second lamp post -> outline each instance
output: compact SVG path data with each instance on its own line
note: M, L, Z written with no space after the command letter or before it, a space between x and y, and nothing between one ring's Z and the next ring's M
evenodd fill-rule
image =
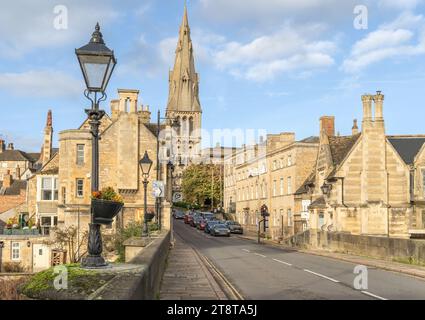
M143 237L149 236L148 224L147 205L147 190L149 173L152 166L152 161L149 157L147 151L145 151L145 153L143 157L139 162L139 164L141 168L143 178L144 192L144 225L142 235Z

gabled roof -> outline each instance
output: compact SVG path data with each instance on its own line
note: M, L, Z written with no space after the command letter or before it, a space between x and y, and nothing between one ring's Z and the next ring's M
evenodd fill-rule
M316 199L310 204L309 208L322 208L326 207L326 202L324 196L320 196L320 197Z
M320 140L318 136L312 136L308 137L304 139L299 141L301 143L319 143Z
M315 172L315 168L312 173L309 176L297 190L295 193L295 195L297 195L304 194L308 192L308 185L314 184L316 175Z
M157 135L158 125L155 123L151 123L147 124L144 124L149 131L156 137L157 137ZM166 129L166 125L164 124L160 124L160 131Z
M3 188L3 183L4 182L0 181L0 195L10 196L19 195L20 195L21 190L25 190L27 185L27 182L24 180L14 180L9 188Z
M387 139L391 143L405 163L409 165L409 164L413 164L415 157L420 150L422 146L425 142L425 137L403 136L405 137L399 136L388 136Z
M352 148L357 141L360 136L360 134L349 136L328 136L331 153L333 164L335 167L339 165L344 160L348 153Z
M29 153L29 154L19 150L4 150L4 151L0 153L0 161L23 161L36 162L41 154L32 153Z

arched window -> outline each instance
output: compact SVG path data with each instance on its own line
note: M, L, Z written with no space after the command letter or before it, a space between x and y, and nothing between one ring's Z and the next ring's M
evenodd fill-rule
M190 117L189 120L189 136L192 136L194 127L193 117Z
M179 115L176 119L176 120L179 125L178 130L177 128L177 132L178 136L181 136L182 129L182 125L180 116Z
M187 136L188 124L188 122L187 117L183 117L182 120L182 130L181 135L183 136Z

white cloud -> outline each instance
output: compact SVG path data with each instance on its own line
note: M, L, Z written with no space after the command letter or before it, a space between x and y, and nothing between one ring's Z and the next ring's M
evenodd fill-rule
M80 0L62 0L59 4L63 5L67 10L68 29L61 29L59 30L54 27L55 18L59 15L54 12L54 7L58 4L50 1L34 1L16 0L14 1L3 1L0 6L0 55L4 58L13 58L20 57L36 49L43 48L57 48L69 43L83 39L89 40L90 33L94 28L95 23L98 21L103 25L117 18L119 14L113 9L111 0L105 1L100 6L97 2Z
M242 43L233 41L225 44L215 53L214 58L218 67L222 69L226 69L235 76L244 78L249 80L260 81L270 80L283 73L291 71L297 73L328 67L335 63L332 56L336 49L336 43L332 41L318 40L312 39L312 35L317 35L323 30L323 26L319 25L308 26L303 28L297 28L287 25L275 34L262 36L255 39L248 43Z
M217 21L231 22L244 21L251 23L259 22L263 24L272 21L281 21L283 17L292 16L298 18L308 18L309 21L316 19L324 21L333 18L340 18L341 13L351 14L354 7L359 2L355 0L295 0L230 0L200 0L201 8L203 15L207 18Z
M395 8L396 9L410 9L414 8L423 2L423 0L379 0L379 5L383 7Z
M351 49L350 56L343 61L342 70L349 73L356 73L362 70L372 64L391 58L416 55L425 54L425 21L422 15L415 16L406 11L393 21L389 23L379 26L377 30L371 32L362 39L356 42Z
M18 96L46 97L53 98L77 95L82 93L82 84L81 79L76 79L69 76L68 74L60 72L47 70L39 71L33 71L35 70L21 73L4 73L0 74L0 90L8 92Z

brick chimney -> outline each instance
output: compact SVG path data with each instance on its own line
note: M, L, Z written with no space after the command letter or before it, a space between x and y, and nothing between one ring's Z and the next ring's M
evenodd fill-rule
M8 188L12 185L13 181L12 176L10 173L10 170L7 170L7 172L3 177L3 186L4 188Z
M6 143L5 145L5 140L1 139L0 140L0 152L1 154L4 150L5 152Z
M9 143L7 146L7 150L14 150L14 144L13 143Z
M320 119L320 132L324 132L327 136L335 136L335 117L333 116L322 116Z
M359 130L358 129L357 119L355 119L353 120L352 135L354 135L358 134Z

